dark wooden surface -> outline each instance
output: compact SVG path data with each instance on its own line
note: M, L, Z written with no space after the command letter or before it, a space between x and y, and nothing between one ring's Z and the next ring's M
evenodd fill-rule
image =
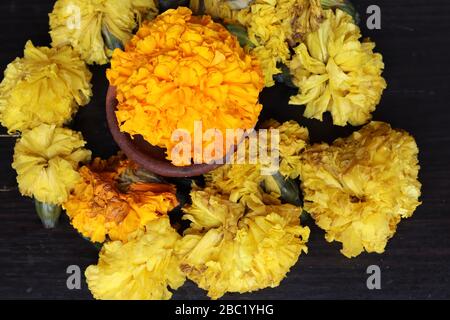
M375 1L382 9L382 30L369 31L365 27L366 9L373 1L355 1L362 18L363 33L377 42L377 50L383 53L386 69L385 76L389 85L373 118L389 122L395 127L406 129L414 135L420 148L420 179L423 184L421 205L412 218L401 222L394 238L390 241L384 254L365 254L353 259L347 259L339 253L339 245L325 243L323 232L312 226L308 255L303 255L279 287L242 295L226 295L232 299L315 299L319 298L358 299L385 299L450 298L450 203L450 133L450 71L449 66L450 4L447 0ZM0 299L92 299L84 281L81 290L67 290L66 285L66 268L70 265L79 265L82 270L97 260L97 250L80 237L63 216L59 227L53 230L44 230L35 214L31 200L20 196L15 180L15 174L10 166L14 141L12 137L1 137L0 143ZM36 0L2 0L0 6L0 70L17 56L21 56L26 40L32 39L36 45L49 45L47 13L51 11L53 1ZM94 98L88 106L81 109L72 127L82 131L95 155L106 157L117 151L105 124L104 103L107 84L102 67L93 67ZM307 121L300 116L304 108L287 106L289 90L281 86L265 90L262 100L265 106L264 117L272 116L281 120L292 118L309 127L313 141L330 141L336 137L346 135L356 128L334 128L328 118L325 123ZM366 268L373 264L379 265L382 273L382 289L371 291L366 288ZM206 294L189 281L174 294L174 298L191 299L205 299Z

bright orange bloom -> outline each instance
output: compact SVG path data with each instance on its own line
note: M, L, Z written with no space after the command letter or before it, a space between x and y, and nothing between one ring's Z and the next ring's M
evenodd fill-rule
M168 159L171 159L171 151L178 141L171 141L172 133L177 129L184 129L194 137L194 121L201 121L203 133L209 129L218 129L225 137L225 130L238 128L247 129L255 127L262 106L258 102L259 93L264 86L262 72L256 58L245 53L236 39L221 25L213 22L209 16L195 17L188 8L181 7L176 10L168 10L151 22L145 22L124 50L115 49L107 76L111 84L117 88L118 109L116 115L122 131L135 135L141 134L150 144L168 149ZM209 145L211 141L205 141L204 146Z

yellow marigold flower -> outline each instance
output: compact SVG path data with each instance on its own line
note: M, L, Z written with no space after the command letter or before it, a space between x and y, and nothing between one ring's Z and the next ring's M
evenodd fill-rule
M90 64L106 64L112 52L113 46L125 44L131 37L131 33L144 18L153 18L158 12L156 0L57 0L52 11L49 15L50 29L50 33L52 40L52 46L57 47L70 44L74 49L78 51L83 59Z
M225 129L240 128L244 129L253 128L256 123L262 107L258 102L259 93L263 87L262 75L257 60L243 51L236 39L222 26L214 22L208 17L192 17L190 9L181 7L176 10L168 10L152 21L144 23L135 36L127 45L125 51L115 50L107 76L111 84L117 87L118 110L116 114L121 130L132 135L142 135L150 144L167 149L168 159L171 159L172 148L179 142L171 140L172 134L177 129L187 130L194 138L194 121L201 121L203 133L210 129L220 130L225 137ZM204 141L205 148L211 142Z
M41 202L51 204L61 204L67 199L71 190L79 180L80 176L77 170L79 162L89 161L91 155L90 151L83 148L86 144L80 133L75 132L69 129L62 128L58 128L54 125L49 125L44 124L24 133L17 143L14 150L14 158L12 166L17 172L17 179L20 191L23 195L33 197Z
M185 281L185 277L179 266L179 260L175 254L175 246L181 237L171 226L168 217L163 217L149 222L146 226L145 234L138 238L124 244L119 241L108 242L104 244L100 253L98 264L89 266L85 273L89 288L93 295L97 299L138 300L155 300L170 299L172 294L167 288L178 289Z
M372 122L346 139L338 139L330 146L326 144L314 145L303 154L301 173L302 186L304 194L304 207L315 220L318 226L325 230L327 242L338 241L343 243L342 253L348 257L355 257L364 251L382 253L388 241L394 234L400 219L410 217L418 205L421 185L417 179L419 167L417 158L418 148L414 139L407 132L394 130L386 123Z
M60 126L71 119L73 114L77 111L78 105L84 106L88 103L92 94L90 82L91 74L85 64L73 50L69 47L56 48L36 47L29 41L25 45L24 58L17 58L9 64L5 71L4 78L0 85L0 119L3 126L7 127L9 133L33 128L43 123Z
M75 187L69 198L63 205L74 227L82 234L93 242L104 242L107 235L111 239L125 242L136 236L143 227L148 222L166 214L178 204L175 194L175 188L171 185L155 183L132 183L124 190L119 185L121 176L125 169L133 165L128 160L124 160L118 157L113 157L107 161L96 158L91 165L82 167L79 171L82 179Z
M327 111L331 112L334 124L343 126L349 123L356 126L366 123L371 117L371 113L379 102L383 91L386 87L386 81L380 76L384 67L381 54L373 53L375 43L367 41L361 43L359 40L361 36L359 28L354 24L351 16L338 9L334 14L332 10L325 10L325 20L317 31L307 34L305 42L295 48L295 55L290 63L290 69L293 76L293 81L300 89L298 95L291 97L290 103L296 105L306 105L304 116L321 120L323 113Z
M301 208L287 204L281 205L266 205L256 200L247 208L242 204L229 201L226 196L221 196L209 188L202 191L195 191L191 192L193 202L191 206L184 209L187 214L183 217L192 221L191 228L186 231L184 237L178 244L177 251L181 258L181 267L189 279L197 283L199 287L208 291L208 296L214 299L219 298L227 292L248 292L265 288L278 286L289 270L296 262L301 252L307 252L306 242L309 236L309 228L300 226L300 218Z

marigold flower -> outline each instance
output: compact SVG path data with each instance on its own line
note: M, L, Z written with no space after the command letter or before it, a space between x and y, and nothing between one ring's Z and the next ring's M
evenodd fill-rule
M119 241L108 242L103 245L97 265L92 265L87 268L85 274L89 288L93 295L97 299L142 300L155 300L170 299L172 295L168 288L176 289L185 283L185 277L179 266L179 260L175 254L175 246L181 237L171 226L168 217L162 217L147 223L144 235L125 244Z
M306 242L309 236L309 228L300 226L300 218L301 208L288 204L266 205L256 199L247 207L241 203L235 203L222 196L212 189L208 188L202 191L191 191L192 205L184 209L187 214L183 217L192 221L191 228L186 231L183 238L177 246L177 253L181 258L181 268L186 274L188 278L197 283L199 287L208 291L208 295L215 300L227 292L248 292L268 287L274 287L278 286L289 270L296 262L301 252L307 252Z
M58 128L54 125L43 124L22 134L15 147L12 167L16 170L19 189L22 195L33 197L41 202L49 204L61 204L67 199L71 190L79 180L80 176L77 169L80 162L84 162L89 160L91 155L90 151L83 148L86 143L80 134L69 129L62 128Z
M50 29L50 33L52 40L52 46L57 47L70 44L74 49L78 51L83 59L90 64L106 64L114 48L124 44L131 38L131 33L144 18L153 18L158 12L156 0L57 0L52 11L49 15Z
M119 186L124 170L133 165L128 160L124 160L118 157L113 157L107 161L96 158L91 165L82 167L79 171L82 179L75 187L69 198L63 205L74 227L84 236L88 238L93 242L104 242L107 236L112 240L120 240L124 242L136 236L138 231L148 222L166 214L178 204L174 186L160 183L131 183L125 188Z
M332 10L324 10L325 20L317 31L307 34L305 42L295 48L295 54L290 64L290 69L293 76L293 81L300 89L298 95L291 97L290 103L296 105L307 105L303 116L322 120L323 112L330 111L335 125L343 126L349 123L356 126L366 123L371 117L371 113L379 102L383 91L386 87L386 81L380 76L384 67L381 54L373 53L375 43L367 41L361 43L359 40L361 36L359 28L354 24L351 16L338 9L335 14Z
M61 126L72 118L79 105L83 106L88 103L92 94L90 82L91 74L84 63L70 47L55 48L36 47L29 41L25 45L24 58L17 58L9 64L5 71L4 78L0 85L0 119L3 126L7 127L9 133L33 128L43 123Z
M348 138L336 140L332 145L320 144L308 148L302 156L301 176L305 210L314 218L318 226L325 230L327 242L338 241L343 243L342 253L348 257L355 257L364 251L382 253L388 241L394 234L400 220L411 216L418 205L421 185L417 179L419 167L417 158L418 150L415 140L407 132L394 130L386 123L372 122Z
M203 134L208 129L220 130L225 138L226 129L240 128L245 129L253 128L256 123L262 107L258 102L259 93L263 87L261 72L257 60L243 51L236 39L222 26L214 22L208 17L193 17L189 9L181 7L176 10L171 9L149 22L144 23L135 36L127 45L125 51L115 50L107 76L111 84L117 87L118 104L116 114L121 130L132 135L142 135L150 144L167 149L168 159L171 159L172 148L179 142L171 140L173 132L178 129L186 130L194 138L194 121L201 121ZM210 143L203 141L205 147Z

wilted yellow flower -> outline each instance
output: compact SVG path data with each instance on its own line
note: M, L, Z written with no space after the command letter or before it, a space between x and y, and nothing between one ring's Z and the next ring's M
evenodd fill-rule
M346 139L338 139L330 146L326 144L315 145L305 151L302 157L301 176L304 199L304 208L315 220L318 226L325 230L327 242L338 241L343 243L342 253L348 257L354 257L364 251L382 253L388 241L394 234L400 219L410 217L419 204L420 189L421 185L417 179L419 167L417 158L418 150L415 140L407 132L394 130L386 123L372 122Z
M290 103L297 105L306 105L304 116L321 120L323 113L327 111L331 112L334 124L343 126L349 123L353 125L360 125L366 123L371 117L371 113L379 102L383 91L386 87L386 81L380 76L384 67L381 54L373 53L375 43L367 41L361 43L359 40L361 36L359 28L354 24L351 16L338 9L334 14L332 10L324 10L325 20L317 31L307 34L305 42L295 48L295 54L290 64L290 69L293 76L293 81L300 89L298 95L291 97Z
M235 38L221 25L213 22L209 17L194 17L188 8L181 7L176 10L171 9L141 27L134 38L127 45L125 51L115 50L107 76L111 85L116 86L118 104L116 114L121 130L132 135L142 135L150 144L167 149L167 157L172 160L172 152L179 142L172 139L172 134L177 130L183 130L194 137L195 123L202 122L202 134L211 129L217 130L225 137L226 129L249 129L255 126L262 107L258 100L259 93L264 86L260 67L256 59L244 52ZM191 157L182 163L174 160L174 165L189 165L195 153L191 151ZM203 141L205 149L210 141ZM208 162L203 157L200 162Z
M163 217L149 222L146 226L145 234L138 238L124 244L119 241L108 242L103 245L97 265L92 265L87 268L85 274L89 288L93 295L97 299L132 300L155 300L170 299L172 294L167 288L176 289L184 283L185 277L179 267L180 261L174 253L175 247L181 236L171 227L168 217Z
M91 74L85 64L75 52L69 47L56 48L38 47L33 46L32 41L27 41L23 58L17 58L9 64L5 71L4 78L0 85L0 119L3 126L7 127L9 133L33 128L43 123L60 126L71 119L79 105L83 106L88 103L92 94L90 82Z
M55 4L52 13L49 14L50 29L50 33L52 40L52 46L57 47L70 44L76 50L80 53L82 58L89 64L106 64L115 46L119 45L123 45L130 40L132 32L144 18L153 18L158 12L156 0L58 0Z
M319 28L320 24L323 20L324 16L321 4L321 0L297 0L294 6L294 17L292 23L293 34L292 37L295 42L302 40L306 34L316 31Z
M193 204L185 209L186 214L184 218L192 221L191 228L187 230L177 249L177 253L181 258L181 268L186 274L188 278L197 283L199 287L208 291L208 295L215 300L227 292L248 292L268 287L274 287L278 286L289 270L296 262L301 251L307 251L306 243L309 236L309 228L300 226L299 217L302 209L288 204L280 205L266 205L256 200L247 209L243 204L231 202L226 197L216 193L211 189L191 192Z
M75 132L69 129L62 128L58 128L54 125L49 125L44 124L24 133L17 143L14 150L14 158L12 166L17 172L17 179L20 191L23 195L33 197L41 202L51 204L61 204L67 199L71 190L80 179L77 169L80 162L88 161L91 155L90 151L83 148L86 144L80 133Z
M125 242L134 237L148 222L166 214L178 204L175 193L175 187L171 185L158 183L132 183L125 187L119 186L125 170L133 166L130 162L119 157L113 157L107 161L96 158L91 165L82 167L79 171L82 178L68 199L63 205L74 227L84 236L88 238L93 242L104 242L107 236L112 240L119 240Z

